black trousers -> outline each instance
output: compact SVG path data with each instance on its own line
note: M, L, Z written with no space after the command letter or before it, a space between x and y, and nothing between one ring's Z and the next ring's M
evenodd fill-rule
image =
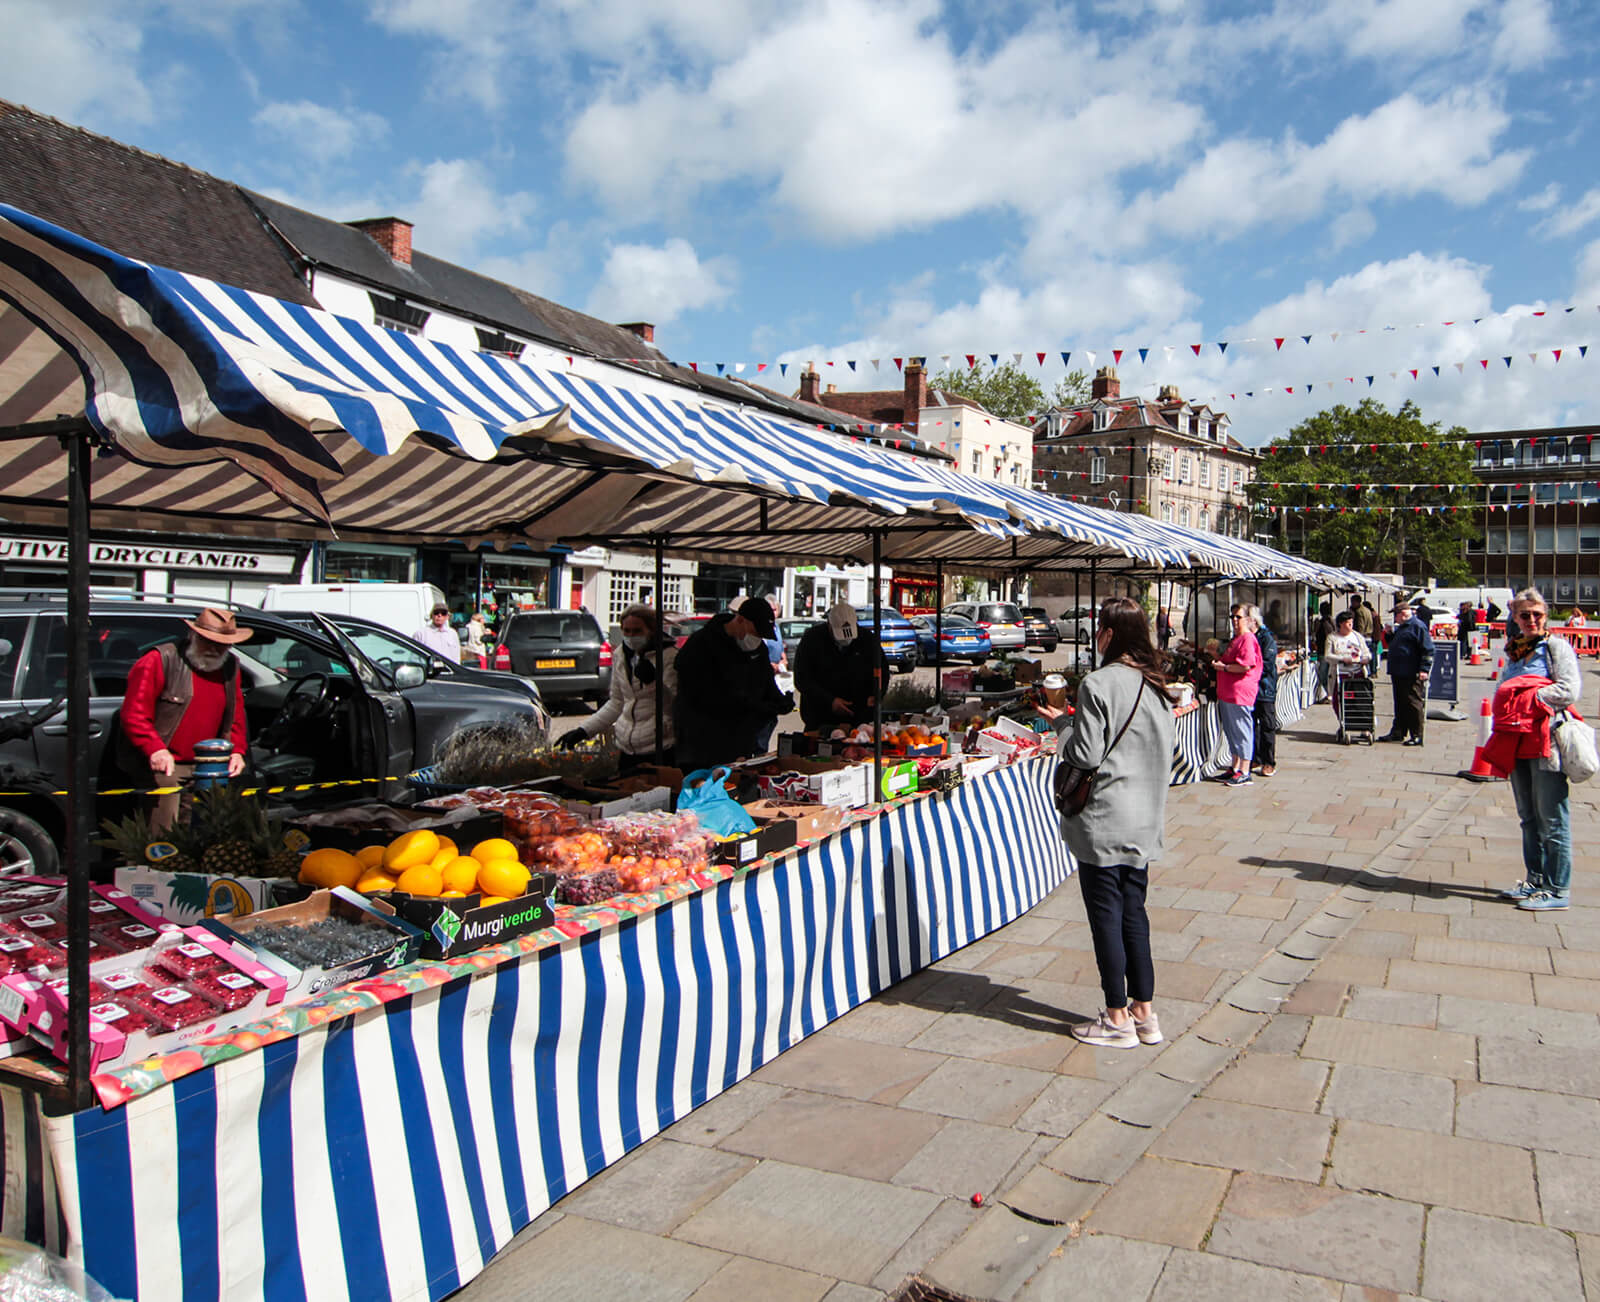
M1145 904L1148 882L1148 870L1126 866L1103 866L1079 863L1078 872L1107 1009L1122 1008L1130 1001L1149 1002L1154 996L1154 970L1150 947L1150 928Z
M1423 738L1424 732L1426 677L1420 674L1392 676L1394 699L1394 720L1390 735Z
M1276 738L1278 731L1278 718L1275 698L1263 701L1258 698L1253 708L1253 715L1255 726L1254 763L1267 767L1276 767Z

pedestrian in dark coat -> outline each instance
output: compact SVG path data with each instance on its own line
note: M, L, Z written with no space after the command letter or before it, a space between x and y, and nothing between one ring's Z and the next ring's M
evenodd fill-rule
M763 599L749 598L734 611L717 615L688 639L677 655L676 736L676 761L686 773L755 755L758 737L768 721L793 709L793 695L779 691L764 642L775 626L770 606Z
M1387 649L1387 662L1394 692L1394 720L1390 732L1380 740L1423 746L1426 689L1434 651L1434 643L1426 624L1414 614L1409 602L1403 600L1395 609L1395 624Z

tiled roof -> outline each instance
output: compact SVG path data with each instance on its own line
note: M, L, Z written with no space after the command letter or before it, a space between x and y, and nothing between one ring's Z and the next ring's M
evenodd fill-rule
M313 302L286 251L233 184L0 99L0 199L126 255L304 304Z

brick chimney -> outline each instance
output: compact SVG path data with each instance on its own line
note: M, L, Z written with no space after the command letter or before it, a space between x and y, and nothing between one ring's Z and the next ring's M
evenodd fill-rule
M655 327L653 323L643 322L636 322L632 323L621 323L619 327L632 333L644 342L653 344L655 340Z
M1158 403L1163 405L1178 404L1182 402L1179 386L1172 384L1160 386L1157 399Z
M353 221L349 225L369 236L395 261L410 266L412 259L412 223L391 216Z
M813 362L808 361L800 376L799 401L815 404L819 403L819 394L820 374L815 371Z
M1120 398L1120 381L1114 367L1101 367L1097 371L1091 386L1092 399L1110 401Z
M904 367L904 397L901 421L909 426L920 426L920 412L927 403L927 391L926 372L920 359L910 359Z

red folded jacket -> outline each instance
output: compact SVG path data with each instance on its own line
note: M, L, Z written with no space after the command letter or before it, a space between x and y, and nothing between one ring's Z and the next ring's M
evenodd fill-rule
M1508 680L1497 687L1492 704L1492 733L1483 750L1483 756L1496 777L1508 777L1518 758L1546 758L1550 753L1550 722L1554 712L1537 696L1538 690L1552 685L1552 680L1542 675L1526 674Z

